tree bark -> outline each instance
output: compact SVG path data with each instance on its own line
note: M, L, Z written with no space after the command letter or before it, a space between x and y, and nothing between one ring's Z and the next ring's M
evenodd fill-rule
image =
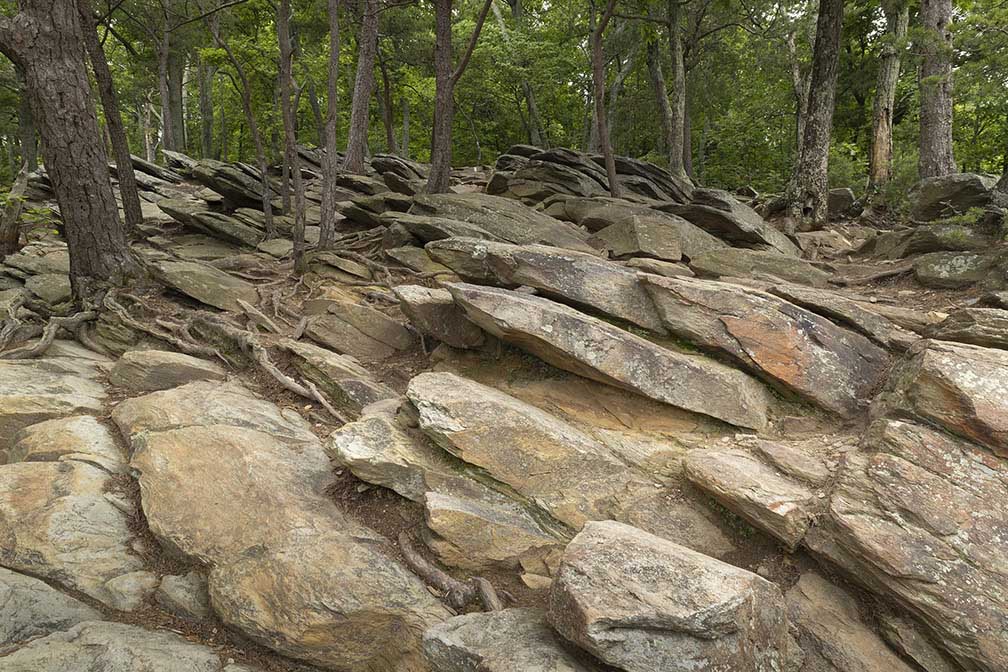
M378 0L364 0L363 14L358 41L358 60L351 109L350 126L343 170L359 174L363 172L365 160L368 153L368 134L370 115L370 101L375 82L374 72L377 48L378 24Z
M410 106L409 99L405 96L401 96L402 110L402 141L400 148L403 158L410 158Z
M805 228L821 226L827 219L828 189L828 164L843 16L843 0L820 0L814 49L807 117L799 160L788 191L788 200L791 216Z
M81 17L84 42L93 70L106 122L106 126L116 163L116 171L127 231L137 231L143 222L143 218L137 184L126 134L113 81L104 50L98 38L96 16L89 0L77 0Z
M610 142L605 101L605 78L603 48L603 34L615 10L615 0L608 0L606 7L592 34L592 63L593 89L597 134L599 145L603 155L611 194L614 197L620 197L621 191L617 177L612 147Z
M466 49L456 68L452 72L452 29L451 24L452 0L433 0L435 11L435 51L434 58L436 87L434 117L432 127L431 154L431 166L427 187L427 193L442 193L448 191L450 185L452 124L454 113L453 91L455 86L467 67L493 0L485 0Z
M314 82L310 78L306 84L306 91L308 95L309 104L315 123L317 136L316 144L319 148L324 146L325 130L325 121L321 109L318 96Z
M881 52L873 109L873 138L869 164L868 197L877 192L879 188L889 183L892 177L893 121L896 89L900 74L902 45L907 35L909 16L909 4L903 0L883 2L883 9L886 19L886 32Z
M163 148L175 151L182 151L175 144L174 117L169 82L169 63L171 47L171 29L167 6L165 6L161 39L158 45L158 81L161 109L162 135L161 142Z
M675 141L668 146L669 159L669 170L672 175L679 177L687 177L687 171L684 163L686 130L686 77L680 15L681 11L681 0L667 0L667 31L671 66L670 73L671 88L669 92L671 115L669 120L671 128L670 137Z
M952 98L952 39L951 30L952 0L921 0L921 26L924 32L921 47L922 56L919 74L920 101L920 137L919 170L920 178L948 175L956 171L953 153L952 132L953 103Z
M285 148L294 194L294 225L292 233L294 266L297 272L302 273L305 269L305 194L297 149L295 108L294 104L293 55L290 30L291 0L281 0L277 12L277 28L280 58L281 105L285 137Z
M528 115L528 122L527 127L529 143L537 147L544 147L544 134L543 127L533 91L527 79L522 77L520 84ZM506 43L510 44L510 34L501 12L496 4L492 4L492 10L503 38ZM512 11L512 17L516 24L520 26L522 19L522 11L521 0L508 0Z
M17 68L18 79L21 83L18 112L19 130L22 163L27 165L29 173L38 170L38 162L37 158L38 150L37 134L31 107L24 82L24 75L21 68Z
M324 132L324 153L322 166L323 178L319 249L326 249L331 246L335 234L337 191L336 179L339 169L337 154L337 134L338 110L337 106L339 78L338 68L340 47L339 24L339 14L340 0L328 0L329 36L329 50L327 84L327 108Z
M216 71L216 67L202 62L199 67L199 99L200 121L200 143L201 155L205 158L212 158L214 154L214 145L213 138L215 110L213 100L213 81Z
M174 49L169 52L167 66L167 82L172 121L173 144L176 151L185 152L187 147L183 96L185 64L185 57Z
M15 253L21 248L20 241L20 228L21 214L23 207L23 199L27 188L28 172L26 162L15 177L0 219L0 261L7 256Z
M670 156L674 153L672 149L676 144L673 129L671 106L668 99L668 94L661 65L659 48L657 42L653 40L647 44L646 57L650 79L658 108L661 127L661 148Z
M794 30L790 30L785 37L785 45L788 52L793 95L795 99L795 138L796 156L800 157L801 150L804 139L806 118L808 109L810 80L808 76L802 76L800 62L798 57Z
M86 65L83 29L75 0L21 0L18 15L9 19L0 19L0 50L23 68L33 114L42 140L43 157L60 208L70 256L70 279L74 298L79 305L94 300L98 292L109 284L123 284L125 277L135 272L137 263L130 253L109 178L108 165L94 109Z

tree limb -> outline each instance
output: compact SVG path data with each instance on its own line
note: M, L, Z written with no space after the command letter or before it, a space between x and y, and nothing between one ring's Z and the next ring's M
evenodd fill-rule
M476 26L474 28L465 52L459 62L450 79L450 86L454 87L464 72L473 53L493 0L485 0L484 4L477 18Z

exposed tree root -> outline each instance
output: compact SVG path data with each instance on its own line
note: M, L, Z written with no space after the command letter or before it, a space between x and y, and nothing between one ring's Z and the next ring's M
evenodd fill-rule
M34 344L0 353L0 359L9 360L21 360L39 357L45 353L53 343L57 334L61 328L74 333L83 323L97 319L98 313L92 310L85 310L66 317L51 317L42 333L42 337Z
M458 612L471 603L478 602L482 605L484 611L497 611L503 609L503 605L491 583L483 577L474 577L465 582L455 579L426 560L413 546L405 530L398 535L399 546L408 566L427 583L443 594L449 605Z

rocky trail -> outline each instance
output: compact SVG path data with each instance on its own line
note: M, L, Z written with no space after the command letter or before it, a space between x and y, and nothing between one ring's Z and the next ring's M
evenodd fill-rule
M831 195L832 224L820 232L791 231L770 198L695 187L642 160L617 157L625 199L610 198L600 158L517 145L489 169L457 169L451 194L421 194L427 167L389 155L374 156L367 175L344 175L336 245L310 254L307 274L293 275L289 218L280 214L283 181L274 179L279 237L266 241L259 180L253 168L172 154L167 168L136 161L146 221L132 243L151 280L107 297L100 311L71 320L68 251L51 226L34 230L29 245L0 265L0 270L0 585L0 670L12 672L505 671L1002 672L1008 663L1008 249L992 220L965 222L956 212L999 205L986 178L960 174L919 184L910 223L893 228L841 190ZM319 236L320 152L304 148L309 247ZM52 206L47 178L38 173L29 180L29 201Z

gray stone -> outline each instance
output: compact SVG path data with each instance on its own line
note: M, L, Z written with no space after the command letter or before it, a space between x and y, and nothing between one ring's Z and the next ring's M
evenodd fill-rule
M162 390L201 380L223 380L226 376L226 372L219 364L181 353L155 350L132 350L123 354L112 369L109 377L112 384L135 391L144 392Z
M724 248L707 252L692 258L689 264L691 269L699 275L707 277L737 277L759 279L780 280L816 287L824 287L828 285L829 274L814 267L806 261L774 252L736 248Z
M158 589L155 595L155 599L162 608L173 614L190 620L199 621L208 619L212 613L206 577L197 571L191 571L184 575L167 575L162 578Z
M93 416L72 416L44 421L24 428L14 438L14 442L7 455L8 462L57 461L65 457L94 463L109 471L121 471L125 465L125 456L108 429Z
M887 259L899 259L915 255L943 251L983 251L989 248L992 242L989 236L983 234L973 227L956 224L940 224L922 225L902 230L881 232L870 238L858 249L856 253Z
M1008 310L993 308L983 308L970 307L959 309L949 314L946 319L934 327L931 334L936 339L961 342L988 347L1008 349Z
M996 262L995 258L986 254L970 252L935 252L917 257L913 264L913 273L918 282L927 287L942 288L962 288L981 282L987 278Z
M0 650L7 646L44 636L54 632L68 629L80 622L101 619L100 612L37 579L0 568ZM0 666L4 661L0 657Z
M971 208L978 207L982 208L990 202L991 195L996 179L969 173L961 173L943 176L926 178L914 186L910 193L911 216L916 220L927 221L960 214Z
M399 396L386 385L376 380L369 371L352 358L312 344L288 340L283 342L283 346L294 356L294 365L303 376L315 384L325 395L329 401L352 417L357 417L363 408L378 401L394 398Z
M310 319L305 334L317 342L333 350L364 360L384 359L397 351L408 350L415 344L414 337L402 324L370 306L343 301L330 303L328 313Z
M450 293L443 289L436 289L415 285L401 285L393 288L393 292L400 301L400 308L417 330L455 348L476 348L484 342L484 335L481 329L468 320L464 312L454 302Z
M64 274L46 273L29 277L25 282L25 288L41 300L51 305L55 305L71 300L71 289L69 277Z
M691 203L687 205L673 206L670 211L714 235L733 244L746 247L758 246L762 249L771 249L781 254L796 257L800 255L799 249L787 236L766 223L761 216L748 206L739 201L726 191L714 189L695 189Z
M958 672L959 668L944 654L928 640L917 624L907 619L889 614L881 614L880 619L880 633L893 648L903 654L905 658L912 660L927 672Z
M623 524L608 521L591 523L568 545L550 592L548 619L561 635L611 665L628 672L686 672L728 670L735 672L774 672L787 668L788 628L783 599L778 587L756 575Z
M258 302L258 293L254 285L206 264L186 261L161 261L152 265L158 278L174 289L204 304L227 311L239 312L243 310L239 304L238 299L254 305Z
M633 258L625 261L625 266L644 272L669 277L694 277L694 274L687 265L680 263L672 263L654 259L642 258Z
M849 216L856 202L856 198L853 191L848 187L830 189L828 193L827 204L828 217L832 220L842 219Z
M591 379L633 391L656 400L744 427L760 429L765 426L768 401L767 392L759 383L740 372L702 357L674 352L592 317L545 299L508 291L460 283L447 286L450 292L472 321L495 336L525 349L553 365Z

